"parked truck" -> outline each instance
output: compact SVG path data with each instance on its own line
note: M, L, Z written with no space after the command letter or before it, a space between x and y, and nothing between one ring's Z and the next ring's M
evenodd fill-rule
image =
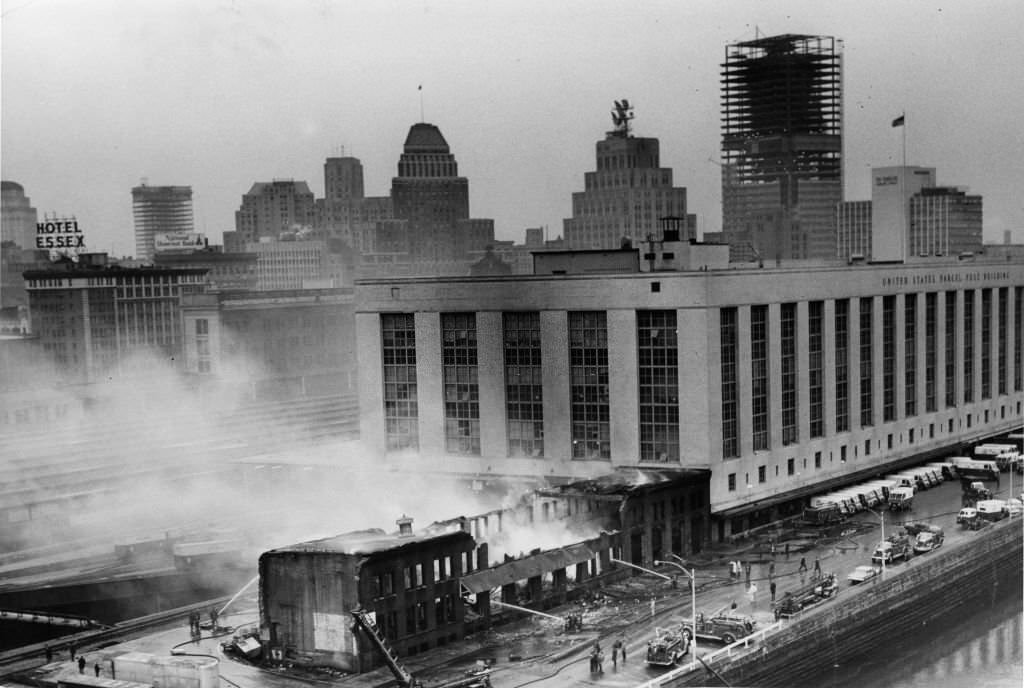
M845 521L845 517L836 503L832 502L819 502L819 506L812 506L804 509L802 515L801 524L808 527L825 527L841 523Z
M962 480L962 506L975 507L978 502L991 499L993 495L992 490L986 487L982 481Z
M915 492L913 488L907 487L897 487L890 490L888 506L893 511L904 511L912 509Z
M719 612L708 618L702 613L698 614L696 621L696 629L688 622L683 623L682 632L688 642L695 635L699 638L715 640L728 644L753 633L757 622L750 617L730 615Z
M872 562L888 564L900 559L906 560L912 556L913 550L913 544L910 538L906 535L896 534L898 535L891 535L877 545L872 556Z

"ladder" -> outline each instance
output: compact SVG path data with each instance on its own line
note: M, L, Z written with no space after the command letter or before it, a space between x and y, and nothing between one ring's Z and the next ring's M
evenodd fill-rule
M386 662L402 688L408 688L414 686L414 680L412 675L399 660L397 655L391 647L377 625L373 621L368 612L356 609L351 612L357 622L367 633L384 656Z

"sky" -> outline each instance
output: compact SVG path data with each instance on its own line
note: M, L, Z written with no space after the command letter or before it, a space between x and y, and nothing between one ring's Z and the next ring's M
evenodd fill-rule
M1024 91L1021 86L1023 4L1018 0L859 2L716 0L613 2L603 0L251 0L2 0L0 26L0 174L21 184L40 215L76 216L90 249L134 254L130 190L139 183L192 186L196 228L216 243L234 227L234 213L254 181L305 180L318 197L324 195L323 162L329 156L348 155L362 159L367 195L387 195L409 126L422 120L439 126L469 184L471 217L495 219L496 238L523 241L525 227L547 226L549 239L559 235L585 173L595 167L595 145L611 127L612 101L626 97L635 106L634 134L660 138L662 165L673 168L675 185L685 186L701 232L720 230L720 66L728 43L787 32L832 36L844 41L845 196L850 201L870 198L870 167L900 164L905 133L908 164L936 167L938 184L964 187L984 197L985 240L1002 241L1004 228L1024 243ZM905 131L890 125L905 112Z

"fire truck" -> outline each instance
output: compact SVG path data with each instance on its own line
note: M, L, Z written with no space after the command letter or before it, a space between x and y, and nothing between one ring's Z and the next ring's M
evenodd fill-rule
M771 605L776 619L783 618L789 618L797 614L802 610L817 604L836 595L838 591L838 581L834 573L828 573L820 580L813 581L794 590L788 592L779 600Z
M655 638L649 641L647 645L646 662L651 665L658 666L670 666L678 662L689 649L689 636L685 634L681 624L674 627L666 628L656 627L655 632Z
M877 545L872 556L872 561L878 563L891 563L899 559L909 559L913 553L913 543L910 536L901 534L896 535L891 535Z
M721 612L716 612L714 616L708 617L701 613L697 615L695 634L699 638L715 640L728 644L753 633L757 622L751 617L727 615ZM691 624L684 622L682 632L688 641L693 637L694 631Z

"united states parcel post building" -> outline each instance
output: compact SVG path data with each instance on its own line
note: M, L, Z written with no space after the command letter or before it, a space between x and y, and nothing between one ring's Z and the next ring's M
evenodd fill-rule
M724 264L691 270L642 271L642 261L612 259L612 272L595 271L593 262L527 276L366 280L356 286L356 318L362 438L379 461L396 467L463 475L483 482L505 478L562 482L606 474L620 467L709 468L711 523L706 536L714 542L799 510L807 496L907 464L950 454L960 444L1021 427L1024 263L934 258L917 263L734 268Z

